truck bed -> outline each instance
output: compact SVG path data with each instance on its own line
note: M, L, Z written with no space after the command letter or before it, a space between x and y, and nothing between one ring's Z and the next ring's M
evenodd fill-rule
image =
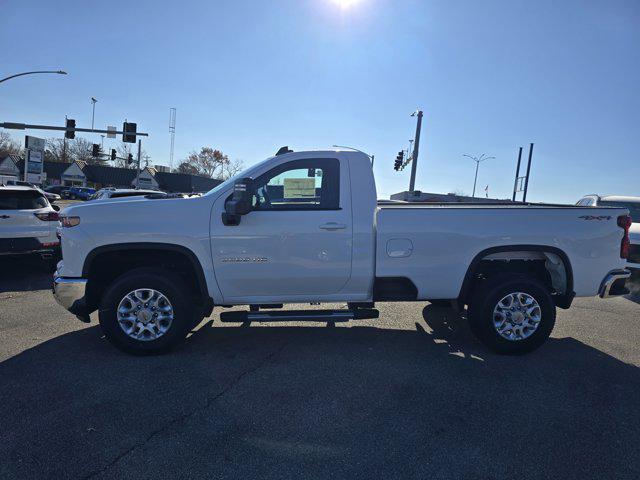
M571 260L567 268L574 279L573 289L578 296L597 295L601 280L614 265L624 266L624 261L620 259L620 242L624 231L617 227L617 217L628 212L624 209L542 204L489 204L411 203L391 204L383 203L378 205L376 213L376 277L407 278L417 287L419 299L448 299L457 297L469 266L503 246L511 251L530 250L552 251Z

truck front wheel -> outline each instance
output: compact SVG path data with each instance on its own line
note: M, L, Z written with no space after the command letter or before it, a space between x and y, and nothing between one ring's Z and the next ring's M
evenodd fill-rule
M505 275L488 279L476 292L469 306L468 316L471 329L482 342L497 353L515 355L530 352L543 344L550 335L555 325L556 311L554 302L547 288L536 279L523 275Z
M102 297L99 308L99 323L107 339L118 348L128 353L139 355L152 355L166 352L178 344L185 338L194 322L194 309L187 290L180 277L162 269L140 268L123 274L111 283Z

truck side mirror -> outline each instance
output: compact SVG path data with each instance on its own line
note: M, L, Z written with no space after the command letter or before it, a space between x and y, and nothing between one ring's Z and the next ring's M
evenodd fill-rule
M222 220L224 225L230 226L234 226L240 223L241 216L248 214L252 209L252 200L255 190L253 178L246 177L236 181L232 197L225 205L225 213L222 214Z

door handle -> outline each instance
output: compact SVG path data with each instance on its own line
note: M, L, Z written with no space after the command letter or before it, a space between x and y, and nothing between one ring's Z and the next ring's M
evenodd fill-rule
M345 229L347 226L344 224L337 223L335 222L329 222L319 226L320 229L327 230L336 230Z

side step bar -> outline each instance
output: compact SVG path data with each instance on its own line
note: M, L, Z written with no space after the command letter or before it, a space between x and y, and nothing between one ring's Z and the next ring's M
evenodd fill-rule
M221 321L227 323L262 322L293 321L343 322L352 320L369 319L374 319L379 317L379 311L376 309L356 309L354 310L296 310L274 311L241 311L221 312L220 317Z

